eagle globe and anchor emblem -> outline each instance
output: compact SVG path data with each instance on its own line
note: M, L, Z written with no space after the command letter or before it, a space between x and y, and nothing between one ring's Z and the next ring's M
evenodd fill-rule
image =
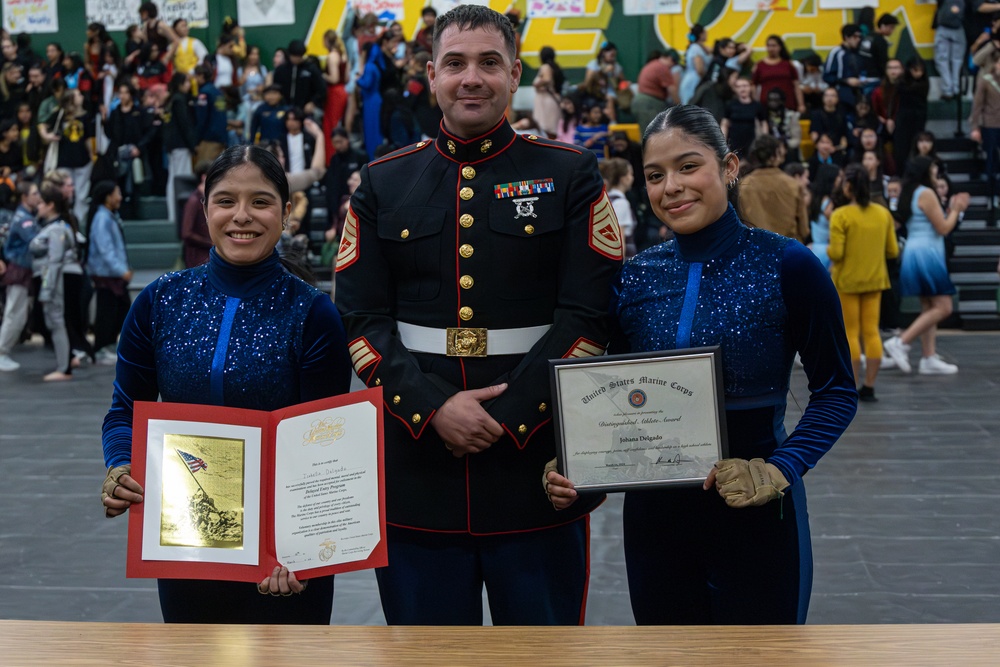
M333 539L328 539L319 544L322 548L319 553L319 558L325 562L329 561L334 555L336 551L336 543Z
M304 433L302 446L311 445L329 446L344 436L346 432L344 426L346 420L342 417L326 417L326 418L314 420L310 425L310 430Z

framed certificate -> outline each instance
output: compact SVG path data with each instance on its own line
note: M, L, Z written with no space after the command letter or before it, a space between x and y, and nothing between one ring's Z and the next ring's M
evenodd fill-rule
M728 453L720 347L711 347L578 359L550 360L559 472L572 481L578 491L622 491L640 488L701 484L716 461L727 457Z
M384 486L382 391L380 387L296 405L271 412L213 406L147 402L134 403L132 475L144 488L144 502L130 507L127 577L207 579L259 582L281 563L302 579L387 565Z

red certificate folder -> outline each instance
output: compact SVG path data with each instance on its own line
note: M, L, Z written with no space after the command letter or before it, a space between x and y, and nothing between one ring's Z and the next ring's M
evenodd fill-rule
M296 405L271 412L190 404L139 402L134 404L132 476L145 490L144 502L130 507L127 576L138 578L182 578L257 582L270 575L276 565L285 565L301 579L385 566L387 562L385 518L382 388L378 387Z

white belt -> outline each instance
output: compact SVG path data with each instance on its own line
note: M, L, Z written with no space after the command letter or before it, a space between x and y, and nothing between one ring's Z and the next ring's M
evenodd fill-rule
M549 331L552 324L520 328L494 329L457 327L444 329L420 326L403 322L397 322L399 337L409 351L465 357L478 357L500 355L525 354L532 348L537 341Z

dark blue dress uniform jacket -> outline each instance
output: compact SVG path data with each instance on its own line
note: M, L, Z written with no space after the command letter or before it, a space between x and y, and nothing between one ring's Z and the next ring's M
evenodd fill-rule
M421 142L374 161L362 170L362 182L352 199L338 257L336 300L344 321L355 371L367 385L384 387L386 416L387 518L391 524L425 530L485 534L525 531L567 523L591 511L603 498L590 496L557 513L545 497L541 475L546 462L556 456L547 360L602 354L609 336L609 285L623 257L623 242L592 153L578 147L514 133L505 120L488 133L466 142L442 130L437 140ZM474 358L408 351L398 336L397 321L431 328L480 327L492 330L553 325L526 354ZM483 405L506 433L486 451L455 459L429 424L437 409L455 392L508 382L506 393Z

